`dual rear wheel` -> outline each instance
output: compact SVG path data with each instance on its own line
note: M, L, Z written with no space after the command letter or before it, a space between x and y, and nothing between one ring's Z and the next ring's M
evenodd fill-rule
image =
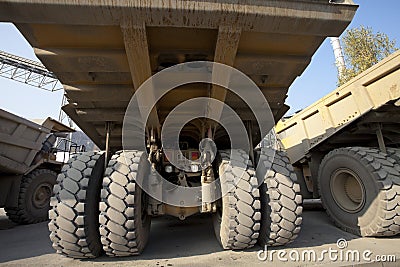
M129 152L118 152L110 160L104 173L104 153L87 152L76 155L66 164L58 178L58 183L53 190L55 194L51 201L52 208L49 213L51 220L49 224L50 238L57 252L74 258L93 258L105 253L110 256L126 256L139 254L146 245L150 227L150 218L145 210L146 195L136 184L135 180L145 176L149 167L147 159L142 152L133 151Z
M76 258L94 258L105 252L108 256L127 256L140 254L146 245L149 234L151 217L146 213L148 197L136 183L136 179L145 179L149 176L150 165L145 154L139 151L125 151L116 153L110 160L104 171L104 153L87 152L76 155L66 164L58 178L51 204L49 228L51 232L50 237L57 252ZM272 153L263 151L258 158L266 166L270 166L271 170L254 169L252 164L245 152L240 149L230 151L221 151L216 168L220 180L223 197L217 202L217 212L213 213L214 229L218 241L224 249L245 249L253 246L258 242L262 245L284 245L293 241L300 230L301 218L301 198L292 167L284 154L278 152L276 160L266 157ZM259 182L256 177L261 177L261 188Z

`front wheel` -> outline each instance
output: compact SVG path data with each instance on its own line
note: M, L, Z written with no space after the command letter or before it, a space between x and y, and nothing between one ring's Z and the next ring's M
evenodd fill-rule
M320 166L318 182L322 203L327 213L336 225L342 229L351 233L362 236L392 236L400 233L400 212L398 204L400 201L400 167L395 160L376 149L359 147L350 147L348 148L342 148L331 151L323 160Z
M56 182L57 174L53 171L46 169L37 169L22 178L18 201L18 206L15 208L7 208L5 209L10 220L17 223L24 224L29 224L42 222L48 220L48 213L50 206L50 199L52 195L53 187Z

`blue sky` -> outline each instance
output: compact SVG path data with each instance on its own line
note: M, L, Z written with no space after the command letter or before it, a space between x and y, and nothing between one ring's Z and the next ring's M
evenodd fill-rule
M291 106L290 114L309 105L336 88L337 74L333 52L329 40L326 40L314 56L312 61L301 77L298 78L290 88L288 97L286 103ZM62 91L54 92L50 92L33 87L0 77L0 88L1 92L0 103L0 108L7 110L11 112L27 118L43 118L50 116L54 118L58 118L62 97ZM385 0L381 1L375 0L356 0L360 7L354 19L349 28L357 27L361 25L372 27L376 31L380 31L386 33L391 38L397 40L397 47L400 47L400 38L399 19L400 1L396 0ZM0 36L2 36L0 44L0 49L9 53L31 59L37 60L29 44L11 23L0 23Z
M306 107L316 101L336 88L337 76L337 71L333 51L328 38L314 55L311 63L299 78L297 78L290 88L286 102L291 108L288 113L292 113ZM378 31L385 33L392 39L396 40L396 46L400 48L400 30L399 25L400 21L399 16L400 4L400 0L353 0L360 6L352 22L348 28L358 27L361 25L372 27L375 32Z
M58 119L63 94L62 90L55 92L51 92L34 87L8 79L0 76L0 89L1 93L0 102L0 108L29 119L40 119L50 117ZM30 45L14 26L12 23L0 23L0 34L1 38L0 45L0 50L4 51L11 54L34 60L38 60L34 54L33 50Z

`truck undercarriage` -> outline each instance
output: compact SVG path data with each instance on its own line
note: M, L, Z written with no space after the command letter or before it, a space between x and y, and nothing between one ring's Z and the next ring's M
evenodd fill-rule
M59 253L78 258L99 256L103 251L110 256L126 256L139 254L146 245L152 215L171 214L181 219L199 212L212 213L216 236L224 249L243 249L251 247L256 243L273 246L288 244L296 238L300 230L302 202L295 174L286 155L272 147L254 149L288 109L284 103L289 86L306 68L316 50L327 36L338 36L350 22L357 8L352 1L305 0L299 1L187 1L71 1L0 1L0 20L13 22L33 46L38 57L63 83L69 104L62 108L77 124L104 152L82 153L74 156L59 176L51 206L49 228L53 246ZM177 113L170 117L181 121L181 127L175 137L182 140L173 141L170 155L161 135L173 110L195 99L203 103L205 97L210 102L199 116L190 121L184 120L186 112ZM197 78L163 94L156 90L188 76ZM179 71L171 74L159 85L152 78L170 67ZM236 123L211 114L219 114L222 110L235 114ZM238 82L230 83L235 77L235 71L243 73L251 85ZM207 68L209 61L233 68L226 72L215 66ZM130 110L130 102L138 96L136 109ZM194 102L190 111L191 115L200 110ZM231 145L234 138L249 145ZM250 100L231 90L232 84ZM228 134L231 128L240 129L232 135ZM264 125L259 124L260 118L268 122ZM150 86L140 94L140 87ZM189 164L179 165L180 159Z

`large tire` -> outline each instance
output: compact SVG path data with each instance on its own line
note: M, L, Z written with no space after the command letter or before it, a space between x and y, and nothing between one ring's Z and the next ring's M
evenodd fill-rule
M400 165L400 149L398 148L387 148L387 153L389 157L393 158L396 162L396 163Z
M400 233L400 166L391 158L377 149L358 147L348 147L334 150L324 157L320 166L319 175L319 189L323 206L329 216L337 226L346 231L361 236L392 236Z
M103 248L107 255L112 257L137 255L141 253L147 244L150 229L151 217L147 213L147 195L138 185L135 180L139 179L142 180L147 179L150 169L150 165L145 153L138 151L120 151L115 154L110 161L106 170L101 195L100 212L100 226L101 240Z
M219 177L222 191L222 198L218 203L217 212L213 214L214 230L217 238L219 242L224 249L243 249L252 247L256 244L259 233L261 216L258 183L254 170L247 154L242 150L232 150L233 159L230 159L231 150L220 151L220 158L218 168Z
M50 199L52 195L53 186L56 182L57 174L53 171L46 169L36 169L22 178L18 200L18 206L15 208L7 208L5 209L10 220L16 223L23 224L29 224L42 222L48 220L48 213L50 206Z
M285 152L281 151L277 151L267 148L263 148L258 154L257 177L264 180L260 187L261 207L262 216L259 243L262 246L282 246L293 242L297 237L301 229L302 219L302 197L300 193L300 187L297 182L297 178L292 166Z
M57 179L57 183L54 188L54 196L51 201L52 208L49 213L51 220L49 224L50 238L57 252L73 258L95 258L103 253L100 241L99 226L98 218L99 214L99 209L100 193L105 161L104 153L100 152L86 152L73 155L68 162L63 168Z

